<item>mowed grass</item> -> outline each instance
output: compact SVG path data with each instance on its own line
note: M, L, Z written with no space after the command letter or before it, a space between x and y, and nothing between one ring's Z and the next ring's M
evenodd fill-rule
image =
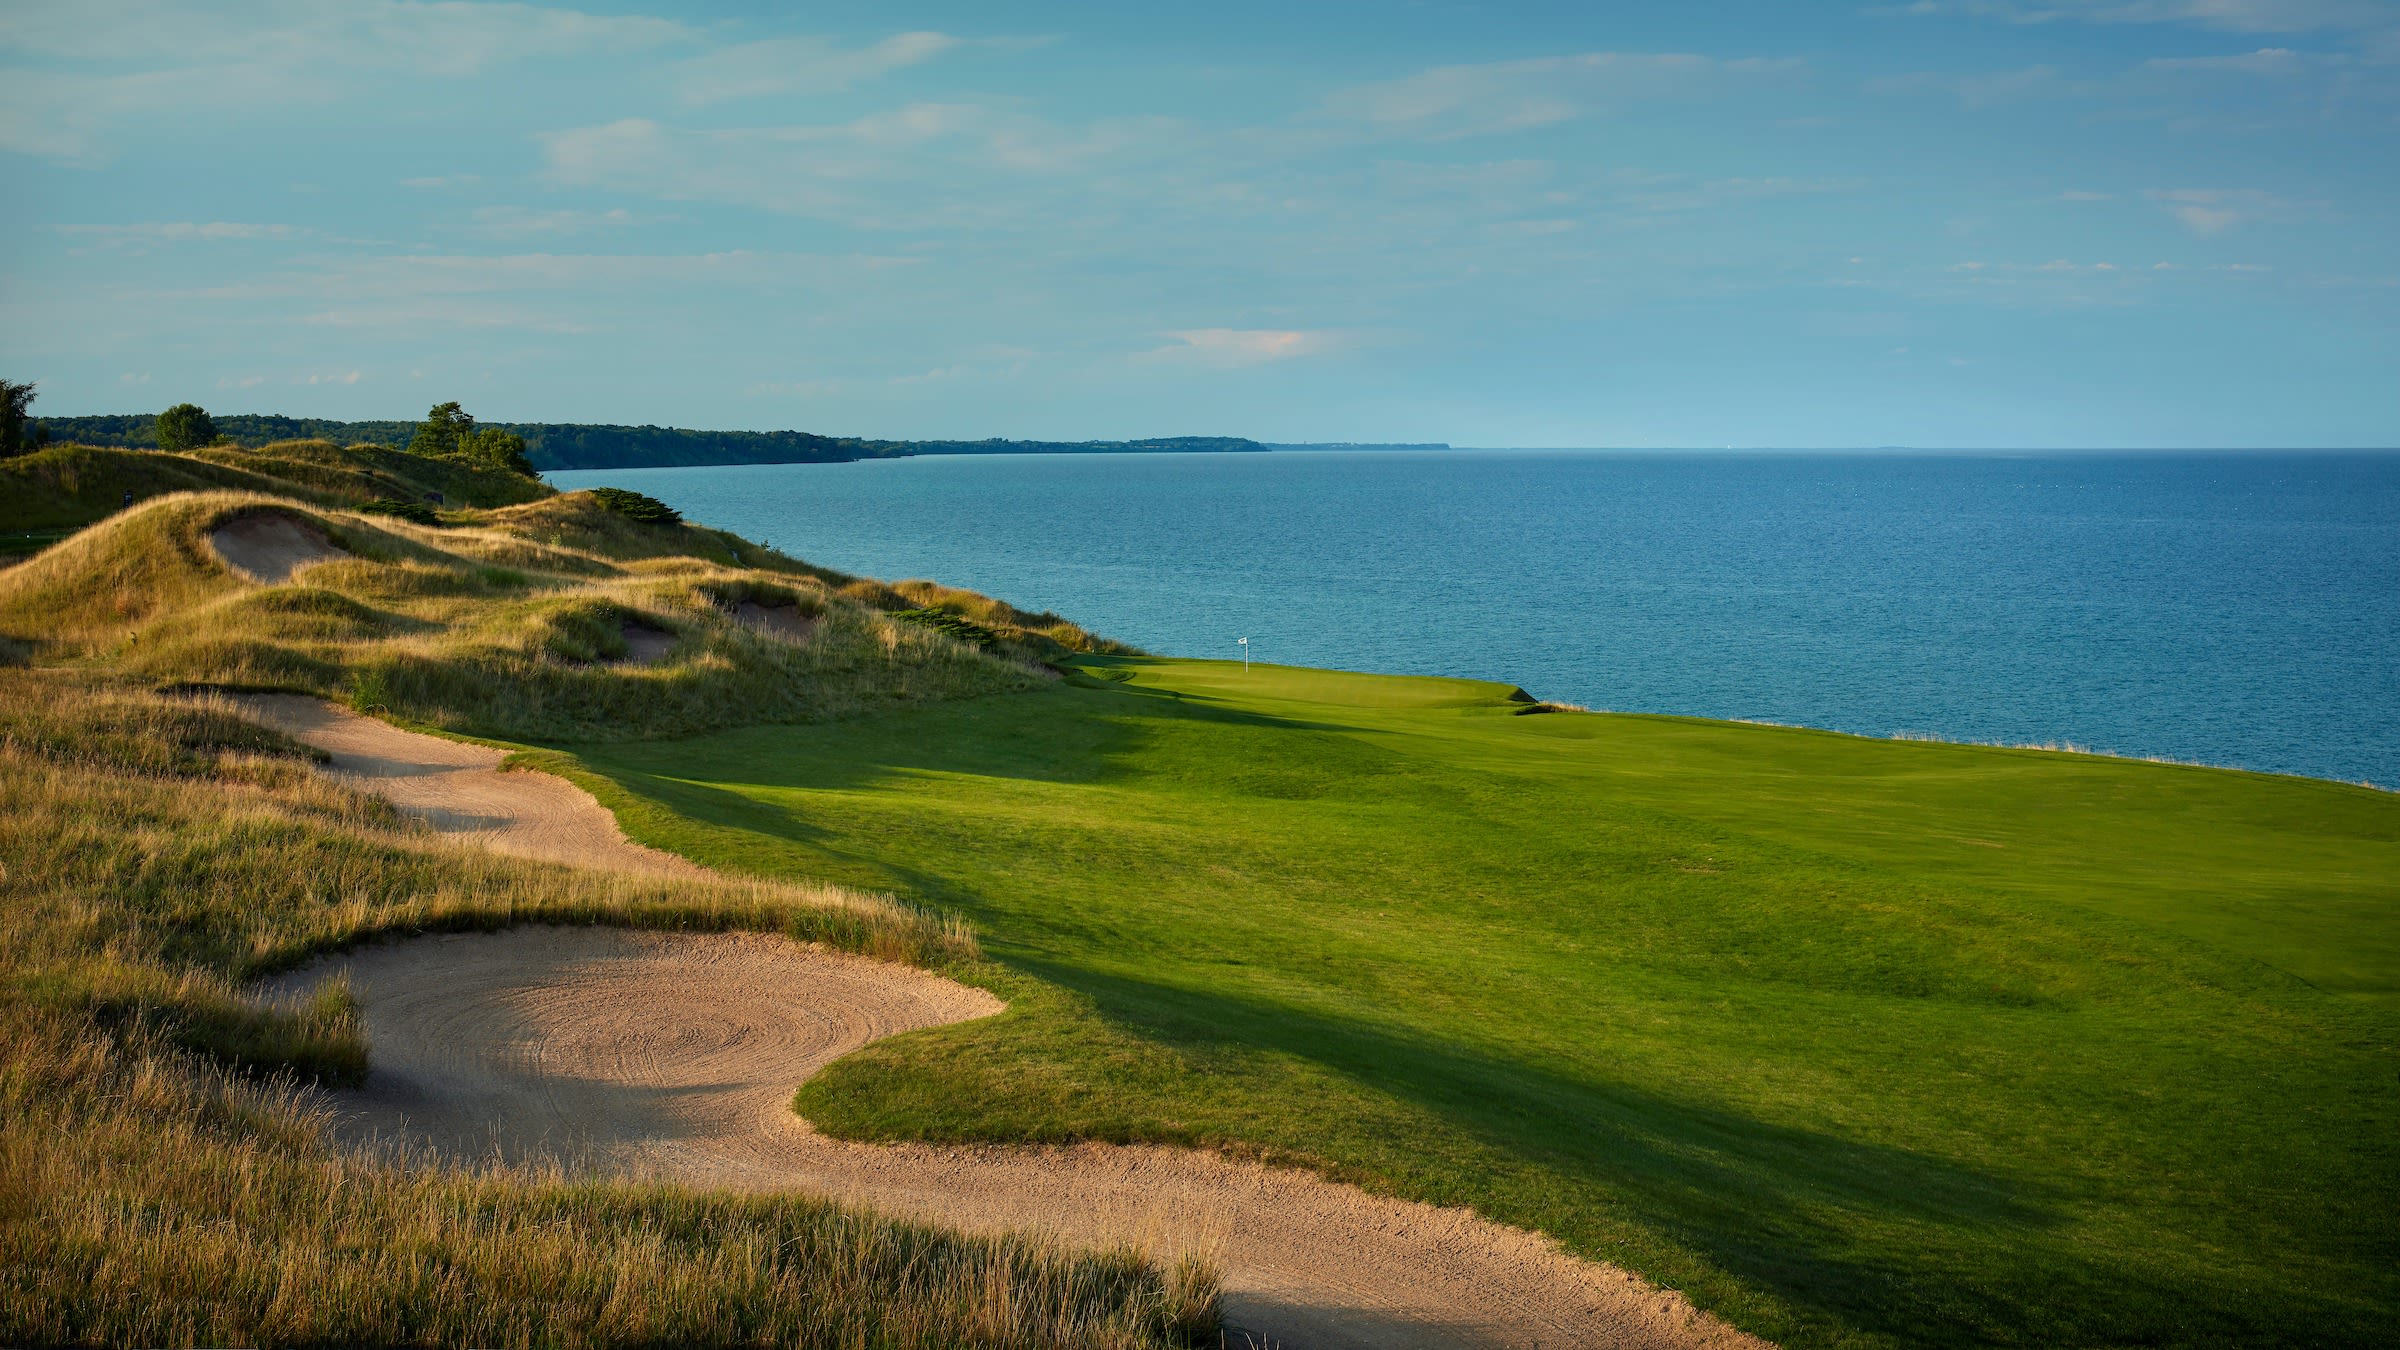
M991 959L979 976L1013 1002L1006 1016L882 1043L838 1064L800 1093L810 1118L853 1137L1176 1140L1307 1162L1375 1188L1475 1208L1680 1287L1734 1321L1792 1345L2318 1345L2380 1342L2400 1307L2400 797L2337 784L2062 754L1899 742L1677 718L1518 713L1503 686L1180 661L1094 658L1065 686L821 725L757 728L686 741L580 747L576 764L637 836L718 866L882 889L970 916Z

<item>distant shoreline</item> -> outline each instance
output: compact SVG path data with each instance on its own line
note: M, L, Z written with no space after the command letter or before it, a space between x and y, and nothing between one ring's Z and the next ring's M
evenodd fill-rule
M843 462L942 455L1149 453L1265 453L1280 450L1448 450L1445 443L1267 443L1241 437L1185 436L1119 440L1061 441L990 438L975 440L895 440L830 436L798 431L708 431L644 425L491 423L523 437L531 463L542 472L643 468L684 468ZM218 431L238 444L254 447L281 440L320 439L340 443L406 447L419 425L416 421L343 421L255 414L222 414L213 420ZM155 448L154 414L109 414L41 418L50 440L126 448Z

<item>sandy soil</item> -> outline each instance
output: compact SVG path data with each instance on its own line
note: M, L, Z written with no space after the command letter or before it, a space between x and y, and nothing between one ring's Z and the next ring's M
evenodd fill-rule
M715 1187L804 1190L974 1230L1039 1230L1082 1242L1131 1241L1164 1255L1203 1250L1225 1271L1229 1322L1286 1347L1745 1347L1761 1345L1622 1270L1568 1258L1549 1240L1454 1210L1377 1197L1303 1173L1158 1147L865 1146L825 1138L789 1109L792 1088L834 1059L883 1036L995 1014L1003 1007L993 996L925 972L757 935L642 934L590 929L522 928L499 934L434 937L365 949L281 977L272 992L289 992L347 968L362 1000L374 1065L367 1088L338 1098L353 1139L404 1140L453 1155L546 1159ZM307 700L274 696L243 701L265 719L336 754L334 770L447 828L472 832L509 851L615 866L698 868L627 843L590 797L544 774L492 772L495 753L409 733Z
M761 632L796 642L804 640L813 632L817 622L815 618L801 613L796 605L767 606L745 599L735 607L734 616L737 621Z
M351 556L332 544L317 526L282 514L249 514L232 519L211 532L211 544L223 559L235 569L266 585L287 582L298 569L312 564Z
M352 785L382 797L440 830L511 855L636 873L699 877L706 871L680 857L634 844L624 836L612 814L581 789L546 773L498 771L504 752L403 730L313 698L295 695L230 695L247 714L331 756L327 769Z
M621 623L620 632L627 649L622 661L638 665L655 665L665 661L678 639L673 633L648 625L628 621Z

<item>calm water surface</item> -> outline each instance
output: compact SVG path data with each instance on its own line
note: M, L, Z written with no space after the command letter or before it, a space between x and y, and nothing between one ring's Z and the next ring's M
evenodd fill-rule
M2096 749L2390 784L2400 781L2400 454L1791 454L1463 451L933 457L852 464L554 473L562 488L617 483L822 565L891 579L924 576L994 594L1161 653L1235 658L1245 633L1259 659L1317 666L1486 677L1591 707L1770 720L1867 733L2083 745Z

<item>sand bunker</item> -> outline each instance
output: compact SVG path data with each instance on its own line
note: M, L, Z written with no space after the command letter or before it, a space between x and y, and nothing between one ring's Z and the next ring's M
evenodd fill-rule
M231 567L259 582L272 585L288 581L297 570L308 565L352 556L332 543L318 526L282 514L253 514L236 517L217 527L210 535L211 545Z
M1229 1321L1286 1347L1745 1347L1761 1345L1622 1270L1568 1258L1551 1241L1455 1210L1375 1197L1310 1175L1164 1147L868 1146L827 1139L790 1111L792 1088L836 1058L883 1036L995 1014L993 996L911 968L802 947L779 937L521 927L504 933L423 938L366 949L283 976L271 991L290 992L346 968L361 999L374 1066L365 1090L335 1096L350 1138L404 1140L456 1156L548 1159L711 1187L806 1191L976 1231L1037 1230L1084 1242L1133 1241L1162 1256L1204 1250L1225 1270ZM627 843L592 799L544 774L493 772L494 753L401 731L309 700L276 696L242 700L253 712L335 755L334 771L434 821L511 851L617 867L699 869Z
M735 606L733 616L737 622L763 633L797 642L804 640L815 630L817 619L801 612L796 604L769 606L745 599Z
M549 774L499 772L504 752L407 731L313 698L294 695L233 695L230 699L249 715L332 757L327 770L353 786L380 796L444 833L468 836L471 841L516 856L643 874L701 877L708 873L682 858L635 844L624 836L612 814L585 791Z
M655 665L665 661L678 640L674 634L652 626L626 620L619 629L626 647L626 653L620 660L625 663L640 665Z

